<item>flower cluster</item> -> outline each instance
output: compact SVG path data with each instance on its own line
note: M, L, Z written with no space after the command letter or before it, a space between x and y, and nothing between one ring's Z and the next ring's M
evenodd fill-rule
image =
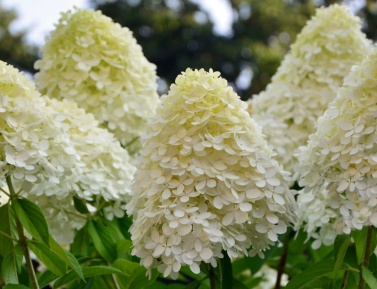
M305 187L298 199L300 206L300 223L306 222L305 227L309 234L318 238L318 242L329 243L335 239L336 234L349 233L353 229L360 229L365 226L377 226L377 136L376 132L377 116L377 107L376 103L377 91L377 51L375 47L360 65L353 67L351 72L340 89L336 98L330 105L323 116L319 118L317 131L311 135L307 146L300 148L299 160L300 164L297 171L301 173L300 185Z
M277 160L282 164L285 170L292 172L297 160L294 156L299 146L305 145L309 135L314 132L317 120L324 112L329 104L336 96L336 91L349 72L352 65L359 63L371 48L371 44L361 31L360 20L348 12L344 6L334 5L327 8L319 8L316 14L306 25L298 36L296 41L291 47L291 51L287 54L277 72L273 77L271 82L264 91L249 101L251 114L257 123L261 125L269 143L275 148L278 154Z
M156 80L156 67L147 60L142 53L142 49L137 43L129 29L123 28L98 11L76 9L75 11L63 13L55 29L51 33L42 49L42 59L36 62L35 67L40 70L35 77L38 89L51 97L60 99L65 98L77 102L78 106L93 114L102 126L112 131L121 142L132 153L137 152L140 148L139 138L146 128L146 119L154 114L159 101Z
M16 190L22 190L24 196L38 204L46 214L52 232L59 240L68 242L72 240L73 230L85 224L85 217L75 214L73 198L75 196L95 205L102 199L108 203L105 209L109 218L115 215L119 217L124 214L124 205L130 198L130 187L135 168L130 163L130 159L127 152L109 131L98 127L98 123L91 114L87 114L75 104L66 100L60 101L41 96L35 89L33 83L14 68L0 61L0 140L1 150L0 161L1 173L0 178L3 183L6 177L11 176Z
M263 138L260 127L252 120L246 110L247 104L242 102L226 81L220 77L218 72L188 69L177 77L168 94L162 97L162 104L157 111L157 116L151 120L147 133L142 139L143 147L137 166L133 187L133 197L126 210L135 219L130 230L134 246L133 253L141 258L141 264L149 269L155 267L166 276L170 274L173 278L177 277L181 266L187 264L194 273L198 273L201 262L217 265L216 259L223 257L223 249L233 259L241 253L247 254L247 248L251 247L251 254L260 253L278 240L278 235L286 232L289 223L295 221L294 213L295 203L292 193L287 186L287 175L272 158L273 153Z
M59 240L66 242L72 241L73 231L81 227L86 222L86 217L75 214L73 200L74 196L86 201L94 206L89 208L95 210L97 206L101 204L101 200L106 201L105 211L109 219L123 216L125 203L130 199L130 188L135 169L131 162L127 151L121 147L120 143L115 139L114 135L105 129L98 127L98 123L91 114L87 114L74 103L66 100L61 101L46 98L48 106L53 109L56 116L62 120L63 129L69 134L71 142L79 157L76 163L72 175L56 185L45 183L35 187L33 191L34 196L30 194L28 199L33 199L44 211L54 234ZM43 196L48 196L46 200Z
M44 99L40 97L33 84L28 78L24 76L16 69L0 61L0 179L3 180L8 176L12 176L14 180L24 187L24 191L30 189L30 184L43 183L59 184L61 178L71 174L71 170L78 157L73 147L70 142L69 137L62 128L63 124L61 119L53 114L51 109L47 107Z

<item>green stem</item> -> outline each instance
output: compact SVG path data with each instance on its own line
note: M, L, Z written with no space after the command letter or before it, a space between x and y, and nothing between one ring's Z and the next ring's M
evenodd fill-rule
M216 279L215 272L214 268L210 265L209 266L208 273L208 277L210 281L210 289L216 289Z
M113 282L115 289L121 289L117 281L115 276L113 275L115 274L111 274L111 278Z
M0 230L0 234L12 240L13 241L18 242L18 240L7 234L1 231Z
M29 273L29 274L33 288L34 289L40 289L34 269L30 255L30 254L27 243L27 239L24 233L24 231L21 223L17 217L18 216L15 216L15 220L19 239L18 242L21 247L22 250L25 258L26 266ZM10 194L10 196L12 200L17 198L17 194L15 192L10 176L7 176L6 179Z
M372 236L372 230L373 230L372 226L369 226L367 232L367 236L366 240L365 249L364 259L362 265L360 269L359 278L359 289L364 289L365 285L365 281L362 275L363 275L363 269L364 267L367 268L369 264L369 259L371 254Z
M277 269L277 276L275 286L274 288L276 289L280 289L281 287L281 279L284 272L286 262L288 254L290 239L291 241L291 231L288 231L286 235L284 240L283 249L280 259Z
M342 281L340 288L340 289L344 289L347 283L348 278L349 274L349 272L347 269L344 273Z

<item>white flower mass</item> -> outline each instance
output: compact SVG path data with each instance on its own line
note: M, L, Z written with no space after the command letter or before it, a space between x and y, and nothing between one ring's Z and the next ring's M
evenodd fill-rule
M290 223L295 221L295 203L293 195L287 186L288 174L281 169L275 160L270 159L274 154L263 138L260 128L250 117L246 110L247 106L217 72L189 69L177 77L168 94L162 97L162 104L157 111L157 116L150 121L146 135L142 140L143 147L137 165L137 170L132 188L133 198L127 206L127 212L133 216L133 224L130 230L134 247L132 253L141 258L141 264L150 269L155 267L166 276L177 278L181 265L189 265L192 272L199 273L201 262L217 265L217 258L223 258L223 249L232 258L249 253L263 255L263 251L278 240L278 234L285 233Z
M123 28L98 11L76 9L62 14L59 22L49 36L42 49L42 58L34 64L39 71L35 76L36 84L41 92L53 98L73 100L88 113L92 113L102 126L110 130L131 153L137 153L140 148L140 137L146 128L146 119L154 114L158 103L156 67L147 60L143 54L142 49L128 28Z
M308 136L315 131L317 120L324 112L329 104L336 96L336 92L353 65L359 63L372 47L371 43L361 31L360 19L350 14L344 6L334 5L329 7L317 9L316 15L309 21L298 36L290 51L285 57L277 72L273 77L271 82L264 91L250 100L250 113L258 124L262 126L263 132L266 136L267 142L278 152L277 161L291 174L294 170L294 165L298 163L297 158L293 155L298 152L298 147L306 144Z
M349 233L354 229L359 230L366 226L377 226L377 136L376 132L377 116L377 52L375 47L361 64L354 66L340 89L336 98L330 105L323 116L319 118L317 131L311 135L307 146L300 148L299 160L300 164L296 171L301 175L299 183L304 188L298 199L300 207L300 223L309 234L318 239L315 246L322 244L332 244L337 234Z

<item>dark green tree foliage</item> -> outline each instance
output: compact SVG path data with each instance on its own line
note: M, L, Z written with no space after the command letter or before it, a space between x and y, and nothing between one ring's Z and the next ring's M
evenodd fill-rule
M233 26L234 32L232 36L225 37L213 34L213 25L208 19L208 15L195 4L187 0L123 0L111 1L91 0L92 7L99 10L119 23L133 31L138 43L142 46L144 53L149 60L157 65L157 74L170 85L179 73L189 67L194 68L214 69L220 71L223 77L236 87L237 92L245 99L258 92L264 88L276 70L289 45L314 10L314 6L309 1L295 0L290 1L272 0L259 1L255 0L232 0L232 6L238 19ZM245 76L243 85L237 80L242 71L251 70L253 75L252 84L250 88L251 79Z
M366 34L368 38L374 41L377 41L377 2L374 0L367 0L365 5L361 10L359 13L361 15L358 15L364 19L364 25L363 30L365 34Z
M9 28L12 23L17 17L16 11L6 9L2 6L0 0L0 60L4 61L18 68L18 69L34 73L35 71L33 67L34 63L37 58L37 48L32 46L25 43L25 38L26 31L22 31L17 33L11 33Z

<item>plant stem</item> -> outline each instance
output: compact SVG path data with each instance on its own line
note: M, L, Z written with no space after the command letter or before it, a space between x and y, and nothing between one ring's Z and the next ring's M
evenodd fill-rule
M344 289L346 285L348 279L349 273L349 272L347 269L344 273L342 281L340 288L340 289Z
M274 288L276 289L280 289L281 287L281 281L282 275L283 275L287 257L288 255L289 245L291 238L291 231L288 231L286 235L284 240L283 249L277 269L277 276L275 286Z
M113 275L115 274L111 274L111 278L114 284L114 287L117 289L121 289L117 281L115 276Z
M368 267L369 263L369 259L371 254L372 236L372 230L373 230L372 226L369 226L367 232L367 236L366 240L365 249L364 259L362 265L360 269L359 278L359 289L364 289L365 285L365 281L362 275L364 266L365 267Z
M21 247L22 250L25 258L26 266L29 273L29 274L33 288L34 289L40 289L36 276L30 255L30 253L27 244L27 239L24 233L24 231L22 225L17 217L18 216L15 216L15 220L19 239L18 242ZM16 198L17 196L14 189L10 176L6 176L6 180L10 194L10 196L12 200Z
M209 264L208 277L210 281L210 289L216 289L216 282L215 277L216 279L215 272L214 268L210 265Z

